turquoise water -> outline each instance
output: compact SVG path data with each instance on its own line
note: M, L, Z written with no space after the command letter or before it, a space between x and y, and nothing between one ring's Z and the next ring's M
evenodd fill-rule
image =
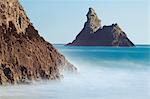
M14 86L0 87L0 99L56 99L150 99L150 46L139 46L131 48L109 47L71 47L60 45L54 45L58 50L66 56L66 58L78 68L78 74L71 74L65 73L63 81L51 82L53 81L41 82L35 82L31 85L24 85Z

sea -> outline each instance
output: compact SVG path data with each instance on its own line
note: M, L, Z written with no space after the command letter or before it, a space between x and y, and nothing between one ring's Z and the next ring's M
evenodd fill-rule
M54 44L58 51L62 53L73 65L77 67L78 70L77 73L64 72L64 77L59 81L42 81L34 82L30 85L0 86L0 99L150 99L150 45L138 45L135 47L104 47L94 46L96 47L90 46L65 46L62 44Z

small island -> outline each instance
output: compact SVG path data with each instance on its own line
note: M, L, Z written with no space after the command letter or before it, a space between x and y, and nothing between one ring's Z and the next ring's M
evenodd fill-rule
M76 37L74 41L71 43L65 44L68 46L124 46L126 47L135 46L129 39L126 34L126 33L122 31L122 30L117 23L113 24L109 26L103 26L101 25L101 21L98 17L94 9L93 8L89 8L89 10L86 16L87 16L87 23L86 21L84 27L81 31Z

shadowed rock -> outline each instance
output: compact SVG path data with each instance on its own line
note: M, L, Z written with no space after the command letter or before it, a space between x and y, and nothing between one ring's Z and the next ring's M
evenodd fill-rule
M96 14L94 10L95 9L89 8L89 10L87 14L87 23L86 21L84 27L81 31L76 37L74 41L72 43L68 43L67 45L72 46L134 46L134 44L130 41L125 33L126 32L123 32L117 23L115 24L113 24L109 26L103 26L102 28L101 24L101 21Z

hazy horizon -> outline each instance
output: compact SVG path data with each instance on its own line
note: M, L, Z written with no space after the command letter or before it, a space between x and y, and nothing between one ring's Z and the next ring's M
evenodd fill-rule
M110 25L114 23L118 23L119 25L133 43L138 44L150 44L150 39L149 41L150 36L149 31L150 33L150 24L149 26L150 21L149 16L150 18L150 13L149 1L147 0L120 0L122 1L116 0L71 0L73 1L65 0L24 0L26 1L21 1L21 2L27 13L31 21L36 28L39 32L41 36L42 36L48 41L51 43L56 44L63 44L71 42L75 39L76 35L80 32L83 27L85 22L86 22L86 15L89 7L91 7L95 9L99 18L102 20L102 25Z

